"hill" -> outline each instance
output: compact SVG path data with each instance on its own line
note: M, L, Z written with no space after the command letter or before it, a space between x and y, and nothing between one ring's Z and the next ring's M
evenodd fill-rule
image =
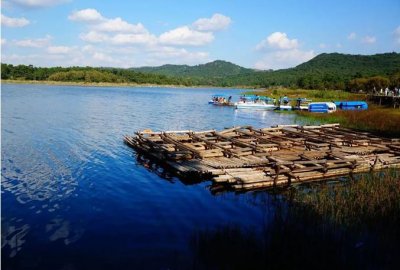
M321 54L312 59L293 68L277 70L270 72L265 71L261 72L255 72L248 74L240 74L236 76L229 76L218 82L222 85L230 86L239 85L254 85L264 87L279 85L290 87L296 87L316 89L330 88L331 89L344 89L350 80L356 78L376 76L381 76L388 77L397 72L400 72L400 53L388 53L372 55L352 55L335 53L327 54Z
M229 62L219 60L205 64L195 66L179 65L166 65L158 67L147 67L127 69L112 68L71 67L65 68L59 67L45 68L22 65L15 66L2 63L1 79L70 81L81 82L122 82L143 84L184 85L188 86L203 85L230 87L242 86L257 87L283 86L310 89L350 89L352 84L351 79L364 78L375 76L382 76L374 79L373 83L380 81L380 86L387 85L390 78L390 85L399 87L400 69L400 54L396 52L373 55L352 55L335 53L319 55L309 61L292 68L273 71L257 71L239 66ZM360 85L358 81L357 87Z
M131 68L131 70L144 73L150 73L164 75L168 76L183 77L201 77L199 78L214 77L219 78L229 76L234 76L240 74L246 74L254 72L252 69L248 69L229 62L220 60L215 61L211 62L194 66L182 65L170 65L170 64L157 67L149 67Z

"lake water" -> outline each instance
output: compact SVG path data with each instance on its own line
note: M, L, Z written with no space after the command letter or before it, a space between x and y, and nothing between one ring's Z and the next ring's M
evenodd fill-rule
M207 105L212 94L230 94L236 99L243 90L159 88L86 87L4 84L2 88L1 130L2 208L2 265L4 269L164 269L189 268L197 258L192 246L198 232L216 230L224 226L232 226L257 232L267 223L274 209L257 202L268 200L268 193L262 192L211 194L208 188L210 183L186 184L173 177L162 177L139 163L133 150L123 143L123 135L147 128L154 130L187 130L221 129L238 125L252 125L256 127L266 127L277 124L290 124L294 122L294 115L263 111L236 110L232 108Z

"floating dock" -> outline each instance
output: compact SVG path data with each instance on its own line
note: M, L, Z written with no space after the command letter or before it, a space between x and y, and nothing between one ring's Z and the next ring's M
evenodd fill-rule
M124 136L125 143L149 158L153 159L163 167L173 170L180 177L209 180L213 182L212 189L249 190L291 185L293 183L327 179L391 167L400 168L400 139L390 139L374 136L368 133L342 128L337 123L318 126L310 126L288 125L257 129L250 126L236 127L220 131L212 130L196 132L188 130L180 131L153 132L149 130L137 132L132 136Z

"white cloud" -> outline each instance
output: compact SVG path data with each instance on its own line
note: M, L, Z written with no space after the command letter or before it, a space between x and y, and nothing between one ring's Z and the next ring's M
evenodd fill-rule
M158 39L154 36L147 33L143 33L145 34L118 34L112 37L111 39L111 43L119 45L132 44L148 44L156 43Z
M70 53L73 49L72 47L62 46L51 46L47 48L47 52L50 54L66 54Z
M8 17L2 14L1 15L1 25L3 25L9 27L23 27L31 23L30 22L30 21L23 17L21 18L16 18Z
M103 16L95 9L92 9L88 8L90 9L85 9L77 11L75 11L71 14L67 18L73 21L88 22L98 22L104 20Z
M79 37L83 40L87 42L94 43L98 43L108 41L110 38L107 34L101 33L95 31L91 31L87 33L81 33Z
M264 53L260 60L253 65L257 69L279 69L291 67L295 66L301 63L309 60L315 56L314 50L305 51L300 49L300 42L296 39L289 39L286 33L280 32L274 32L267 37L256 45L256 50L264 52ZM324 48L328 45L321 43L319 48Z
M210 18L201 18L194 22L193 24L194 28L200 31L211 31L211 32L225 29L230 25L232 21L231 18L221 14L217 13Z
M149 48L148 51L152 56L156 56L160 58L174 58L178 60L181 58L185 58L187 60L204 60L208 58L209 54L206 52L190 52L183 48L177 48L166 46L161 46L163 47L159 47Z
M372 44L376 42L376 37L372 36L366 36L362 39L362 43L367 44Z
M69 0L11 0L11 2L15 3L21 6L32 8L43 7L55 6L56 5L65 3L71 1Z
M95 52L92 57L93 57L93 59L101 62L114 63L115 61L112 57L103 53Z
M191 29L187 26L183 26L178 28L171 30L160 35L159 40L162 44L175 45L182 45L199 46L207 44L214 40L214 35L210 32L202 32Z
M358 35L354 32L350 33L347 37L348 40L355 40L357 36Z
M327 47L328 46L324 43L320 43L319 46L319 47L323 49Z
M6 44L7 42L8 41L4 38L1 38L1 44L2 46Z
M49 41L53 38L49 35L45 35L47 36L43 38L31 39L18 40L14 41L15 45L20 47L24 47L39 48L45 47L51 42Z
M90 9L85 9L74 12L68 16L69 20L80 22L87 23L90 30L100 32L110 32L110 33L114 32L135 33L146 33L147 29L140 23L136 24L131 24L123 20L119 17L115 18L107 18L103 16L95 9L88 8Z
M136 24L131 24L125 21L118 17L114 19L108 19L94 26L93 29L104 32L121 32L142 33L147 32L146 28L140 23Z
M394 34L394 37L397 44L400 44L400 26L398 26L395 30L393 34Z
M265 39L260 42L256 47L257 50L260 50L268 48L285 49L293 49L298 48L299 44L297 39L289 39L286 33L278 32L274 32Z
M336 46L338 48L342 48L342 44L341 43L337 43Z
M10 47L9 54L4 55L4 61L14 64L32 64L38 66L103 66L128 67L146 65L160 65L169 63L176 64L198 64L210 61L209 53L194 46L206 45L214 40L214 32L204 30L200 31L192 24L185 25L157 35L149 32L141 22L131 23L121 18L107 18L95 9L83 9L69 13L68 19L81 24L82 30L79 36L85 43L82 47L74 46L58 46L51 44L51 36L39 39L29 39L8 41L8 43L18 46L38 48L44 48L40 50L35 50L35 54L30 54L29 50L23 51L14 49ZM211 16L208 26L202 25L203 29L212 29L216 31L228 26L217 16Z
M298 49L291 50L281 50L273 52L268 53L259 61L253 66L257 69L280 69L285 68L292 67L309 60L316 56L313 50L307 51L302 51Z

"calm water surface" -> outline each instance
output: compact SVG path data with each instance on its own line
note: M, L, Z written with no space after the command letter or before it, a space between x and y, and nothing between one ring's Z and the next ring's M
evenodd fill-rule
M269 196L264 192L239 194L227 193L216 196L210 193L207 182L190 185L182 183L178 179L162 177L141 165L136 158L135 152L123 143L123 135L147 128L154 130L205 129L220 129L237 125L251 125L258 127L294 123L294 115L262 111L247 111L224 107L218 107L206 104L212 94L228 94L237 97L243 90L152 88L86 87L4 84L2 88L1 134L2 204L2 265L4 269L125 269L138 267L145 268L164 269L190 266L196 255L190 245L197 232L216 229L227 225L257 231L267 222L271 211L256 202Z

